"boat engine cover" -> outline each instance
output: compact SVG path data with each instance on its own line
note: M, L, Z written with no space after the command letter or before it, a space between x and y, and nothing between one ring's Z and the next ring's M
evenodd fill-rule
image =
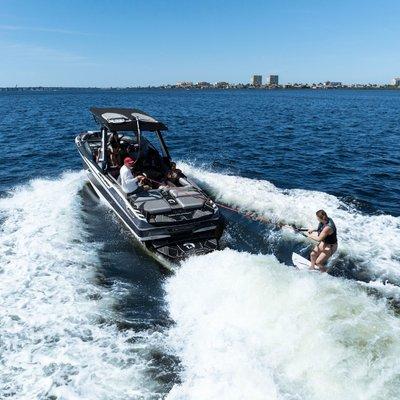
M177 197L176 199L179 204L182 208L186 210L191 209L200 209L204 206L205 200L206 199L199 197L186 196L182 197Z
M175 198L180 207L186 210L191 209L200 209L204 206L206 199L200 192L195 190L195 188L191 187L177 187L169 190L169 194Z
M149 200L143 203L140 207L145 214L152 214L150 215L162 214L171 212L172 209L169 203L164 199L158 199L154 200Z
M191 196L197 196L202 195L192 187L176 187L178 188L170 189L169 192L173 197L178 198L176 197Z

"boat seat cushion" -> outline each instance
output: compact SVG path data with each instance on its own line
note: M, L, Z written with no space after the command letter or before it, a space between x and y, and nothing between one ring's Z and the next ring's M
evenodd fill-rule
M141 203L157 199L161 199L163 198L161 194L158 190L147 190L140 189L135 195L133 200L135 204L139 205Z
M183 209L200 209L204 206L205 200L203 197L195 196L197 197L187 196L184 196L176 198L176 200Z
M201 196L201 194L191 186L187 186L189 187L177 187L169 190L169 192L172 196L176 198L186 196Z
M172 209L169 203L164 199L160 199L150 200L149 199L141 205L142 210L146 213L153 214L160 214L170 212Z

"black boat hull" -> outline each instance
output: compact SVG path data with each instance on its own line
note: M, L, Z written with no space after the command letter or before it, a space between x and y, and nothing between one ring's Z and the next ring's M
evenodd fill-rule
M90 160L85 153L84 149L76 143L82 159L84 169L87 171L89 182L98 196L110 207L132 234L148 253L154 257L165 266L171 269L180 262L191 256L196 255L206 254L218 249L219 245L219 239L223 230L223 224L222 217L218 214L208 220L170 226L160 227L150 226L144 218L138 218L132 210L121 197L100 171L97 165Z

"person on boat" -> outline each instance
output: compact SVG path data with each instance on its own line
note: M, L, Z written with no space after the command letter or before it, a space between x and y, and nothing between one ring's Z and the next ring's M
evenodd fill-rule
M113 132L109 140L107 148L109 156L110 163L110 167L119 167L121 164L121 146L119 140L118 134L115 132Z
M312 251L310 257L311 265L310 269L318 269L322 272L327 272L326 264L329 258L334 254L337 249L337 230L334 221L330 218L324 210L318 210L316 214L319 224L316 230L310 229L307 236L319 242Z
M124 165L121 167L120 172L119 181L122 189L128 196L137 192L139 188L145 177L141 175L133 176L132 170L135 164L135 160L129 156L124 159Z
M127 146L127 150L126 150L128 155L133 157L136 158L139 156L139 145L136 143L132 143Z
M176 163L175 162L171 162L170 165L170 170L166 173L165 178L165 182L168 184L172 183L173 186L178 186L180 182L180 178L182 177L182 171L176 167Z

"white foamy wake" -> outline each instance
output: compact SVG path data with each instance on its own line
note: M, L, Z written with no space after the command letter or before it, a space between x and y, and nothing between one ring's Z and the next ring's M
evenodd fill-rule
M325 209L330 216L334 219L338 229L339 248L341 253L345 254L355 260L357 265L361 269L367 269L372 280L379 279L383 281L387 279L393 282L400 283L400 218L387 215L371 216L365 215L343 203L337 197L321 192L296 189L292 190L283 190L264 180L257 180L211 172L182 162L180 166L188 175L193 177L202 185L212 191L216 200L237 207L242 211L253 211L275 222L294 224L307 227L316 226L315 212L319 209Z
M353 282L336 279L327 275L297 272L282 265L272 256L251 255L227 249L204 256L189 259L166 284L167 299L171 316L177 322L168 335L170 344L180 357L183 364L182 383L175 385L169 394L167 399L194 400L228 399L343 400L384 400L397 399L400 391L400 322L386 306L385 300L371 298Z
M140 356L140 348L145 347L130 331L120 332L111 321L113 292L93 283L96 266L99 262L95 243L85 243L85 230L81 220L80 199L77 195L84 182L83 173L68 173L56 180L37 179L26 186L18 188L6 198L0 199L0 216L1 226L0 249L0 398L35 399L107 399L152 398L152 382L144 382L143 373L145 366Z

